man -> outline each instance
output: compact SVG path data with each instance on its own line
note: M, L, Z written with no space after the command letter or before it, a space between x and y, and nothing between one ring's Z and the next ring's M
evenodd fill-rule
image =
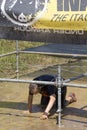
M42 119L48 119L50 110L51 110L54 105L56 105L56 109L58 105L57 102L58 104L58 97L57 90L56 86L52 85L48 85L36 84L30 84L29 89L28 104L29 112L32 112L32 105L33 99L33 95L39 93L42 95L41 100L41 105L45 105L46 107L44 112L41 118ZM76 98L74 93L71 93L67 98L66 100L65 97L66 99L66 95L67 87L65 86L61 88L61 106L63 109L66 105L67 104L71 103L76 101ZM41 75L41 76L34 78L34 80L41 81L47 81L52 82L53 80L53 83L56 79L57 78L53 75Z

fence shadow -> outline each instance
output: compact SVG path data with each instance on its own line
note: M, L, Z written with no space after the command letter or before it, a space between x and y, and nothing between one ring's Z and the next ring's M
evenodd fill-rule
M28 110L28 104L26 103L20 102L16 102L4 101L0 101L0 108L6 108L20 110L24 110L24 111ZM34 104L33 103L32 108L33 113L41 112L42 111L42 107L41 109L40 104Z
M83 106L82 108L68 107L63 110L62 113L63 114L62 117L65 117L67 115L73 115L81 117L87 118L87 109L86 111L87 107L87 106Z

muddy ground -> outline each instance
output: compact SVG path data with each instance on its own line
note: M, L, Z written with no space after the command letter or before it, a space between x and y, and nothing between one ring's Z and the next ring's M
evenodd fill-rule
M10 83L0 82L0 130L39 130L78 130L87 130L87 89L81 88L68 87L67 95L71 92L75 92L77 96L77 102L75 102L66 107L62 112L62 127L60 128L58 127L57 120L58 114L54 112L56 111L53 108L53 115L48 118L50 119L46 120L41 120L40 117L42 115L43 111L39 104L40 102L40 96L39 94L35 96L34 95L33 109L33 113L30 114L26 113L27 109L27 103L28 91L28 87L29 85L25 83ZM32 78L37 74L33 73L31 78ZM25 76L26 77L21 77L24 78L29 79L29 77ZM83 81L85 82L80 82L82 83L86 83L87 80ZM44 72L45 73L47 73L46 69ZM41 74L42 71L38 73Z
M39 129L37 130L54 130L59 129L58 126L56 123L57 123L57 116L59 116L55 113L47 120L40 120L40 116L42 115L42 109L39 104L40 100L40 95L35 96L34 98L33 113L31 114L26 114L25 112L27 109L27 104L28 88L28 84L8 83L0 83L0 130L31 130L31 129L35 130ZM62 113L62 128L60 128L61 130L65 129L66 130L72 129L70 130L87 130L87 89L77 88L68 88L68 92L67 94L72 91L76 92L77 97L78 101L72 104L71 104L64 109Z

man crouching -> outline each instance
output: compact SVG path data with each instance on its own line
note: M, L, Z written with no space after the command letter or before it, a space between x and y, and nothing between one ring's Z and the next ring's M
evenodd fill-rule
M33 99L33 95L36 94L40 93L42 95L41 100L41 105L45 105L46 106L44 111L41 117L41 119L48 119L50 110L51 110L54 105L55 105L57 109L58 105L58 96L57 89L55 85L50 85L36 84L32 84L34 83L30 84L29 89L28 104L29 111L31 114L32 110L32 105ZM76 101L77 100L74 93L72 93L66 98L67 87L65 86L61 88L61 105L62 109L68 104ZM34 80L41 81L45 81L54 82L56 79L54 75L41 75L41 76L34 78Z

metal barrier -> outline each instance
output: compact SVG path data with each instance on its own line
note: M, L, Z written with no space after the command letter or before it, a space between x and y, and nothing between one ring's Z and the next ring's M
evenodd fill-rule
M34 83L38 84L36 83L40 84L51 85L55 85L57 87L58 93L58 108L57 112L59 113L58 116L57 122L60 128L62 126L61 123L61 110L62 112L61 105L61 88L64 86L74 87L83 88L87 88L87 84L78 84L68 83L71 81L82 78L83 77L87 76L87 73L82 74L78 76L67 79L63 81L61 77L61 66L58 66L58 71L57 69L58 76L57 74L56 81L54 82L40 81L29 80L19 79L19 54L20 52L18 48L18 41L16 41L16 51L5 54L0 55L0 57L8 56L14 54L16 54L16 69L17 67L16 71L17 77L16 79L2 78L0 78L0 81L3 82L8 82L23 83Z

